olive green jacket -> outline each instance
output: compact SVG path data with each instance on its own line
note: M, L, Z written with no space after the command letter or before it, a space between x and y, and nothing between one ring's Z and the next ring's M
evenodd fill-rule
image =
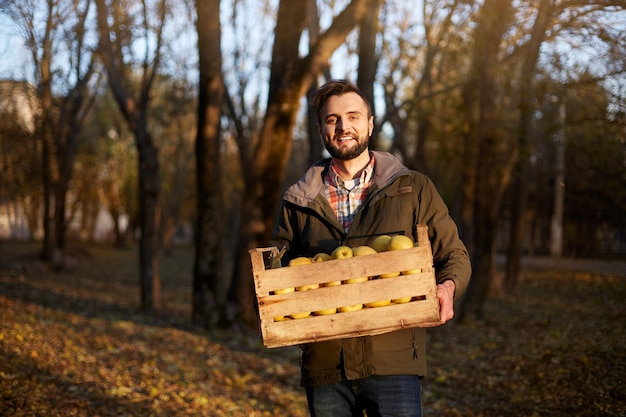
M467 250L458 235L457 227L449 215L447 207L429 179L421 173L407 169L395 156L388 153L373 151L375 162L373 183L349 230L346 234L324 195L323 174L329 168L330 158L320 161L312 166L297 183L292 186L284 193L281 212L273 234L273 244L279 247L288 246L283 261L300 256L313 256L321 251L329 254L339 245L357 246L371 244L376 237L383 234L407 234L415 240L416 224L426 224L432 247L437 283L452 279L456 285L455 299L463 294L470 279L471 269ZM426 372L425 349L425 329L411 328L378 335L310 343L302 346L302 386L310 386L331 383L345 379L352 380L374 375L393 375L408 374L424 376Z

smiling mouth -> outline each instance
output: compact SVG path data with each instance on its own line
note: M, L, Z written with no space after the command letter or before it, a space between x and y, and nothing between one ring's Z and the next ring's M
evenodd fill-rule
M346 142L351 140L355 140L355 138L353 136L349 135L342 135L335 140L339 143L341 143Z

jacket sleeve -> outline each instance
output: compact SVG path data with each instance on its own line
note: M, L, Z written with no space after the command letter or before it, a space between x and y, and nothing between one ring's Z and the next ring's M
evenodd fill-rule
M280 250L285 249L287 254L291 248L291 243L294 237L293 233L294 233L290 220L289 222L290 211L284 201L280 209L278 217L273 230L270 242L271 245L276 247ZM288 258L288 256L283 256L283 265Z
M457 225L451 217L445 203L429 178L423 177L424 181L418 194L418 222L428 225L428 232L432 247L434 260L435 271L437 283L452 279L456 284L455 299L457 299L465 292L471 276L471 268L470 259L466 247L459 237Z

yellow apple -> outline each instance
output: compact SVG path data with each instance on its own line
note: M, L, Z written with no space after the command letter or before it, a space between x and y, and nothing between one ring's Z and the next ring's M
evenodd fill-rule
M326 309L315 311L312 313L315 315L329 315L334 314L337 312L337 308L328 308L330 309Z
M290 260L288 265L291 267L294 266L301 265L310 264L314 261L311 258L302 256L300 257L294 258Z
M357 277L348 279L343 281L344 284L350 284L368 281L369 279L369 277L365 276L367 277Z
M409 249L415 247L415 243L413 241L409 236L403 235L396 235L391 238L389 244L390 250L396 250ZM406 275L417 274L422 272L421 268L411 270L401 271L402 275Z
M363 308L363 304L357 304L355 305L345 306L338 308L339 312L348 312L361 310Z
M414 243L411 237L404 235L395 235L391 237L388 243L388 250L399 250L412 248L414 247Z
M334 259L338 259L349 258L353 257L353 252L351 248L348 246L342 245L340 246L339 246L332 252L331 257Z
M393 303L399 304L408 303L413 298L410 296L407 297L399 298L391 300L393 301Z
M324 253L318 253L312 259L314 263L327 261L332 259L331 255Z
M319 288L319 284L315 283L314 284L310 284L296 287L296 291L306 291Z
M388 250L388 245L391 238L391 236L387 235L381 235L377 237L376 237L372 243L371 242L371 247L377 252L383 252Z
M284 294L291 293L295 291L295 288L291 287L289 288L279 289L272 292L274 294Z
M363 245L359 246L352 249L353 251L353 256L362 256L372 254L377 254L376 250L369 246Z
M386 306L390 304L391 304L391 300L382 300L378 301L366 303L365 302L365 306L370 308Z
M308 317L312 314L309 312L301 312L303 313L299 313L291 314L290 317L294 319L299 319Z
M340 280L333 280L335 281L332 281L322 284L324 287L330 287L342 285L342 281Z
M272 292L272 294L282 294L293 293L296 289L292 287L289 288L279 289ZM283 316L276 316L272 318L275 322L280 321L282 321L288 319L287 317Z

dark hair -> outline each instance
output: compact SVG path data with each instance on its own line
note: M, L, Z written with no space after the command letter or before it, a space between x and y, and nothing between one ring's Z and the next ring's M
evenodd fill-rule
M318 122L321 126L321 111L331 96L340 96L347 93L356 93L361 97L366 105L368 113L367 115L368 119L372 114L371 105L355 84L345 80L331 80L320 87L312 94L311 101L313 107L317 115Z

